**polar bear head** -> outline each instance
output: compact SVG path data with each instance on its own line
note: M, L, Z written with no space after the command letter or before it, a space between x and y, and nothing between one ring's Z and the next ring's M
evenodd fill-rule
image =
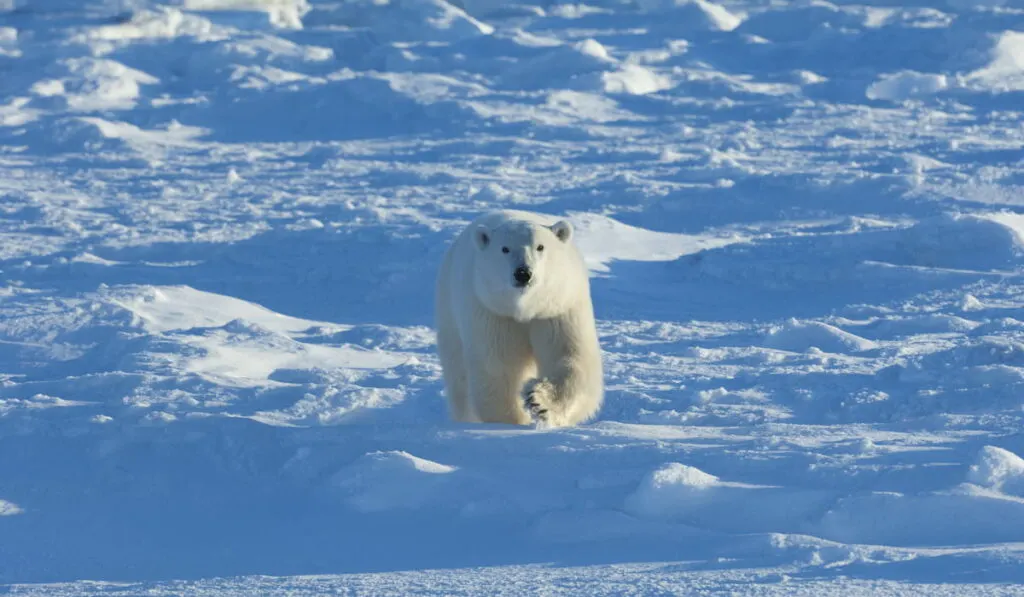
M558 316L571 307L579 297L580 290L589 291L585 267L579 254L572 242L573 226L565 220L550 225L513 219L503 221L495 226L480 224L472 232L477 255L474 261L474 290L483 304L494 313L521 321Z

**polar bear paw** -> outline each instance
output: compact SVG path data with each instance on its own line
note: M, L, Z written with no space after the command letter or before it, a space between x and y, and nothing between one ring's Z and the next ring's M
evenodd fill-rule
M523 392L523 396L525 407L535 421L545 424L549 422L550 414L550 408L555 396L555 388L549 381L542 379L533 379L526 383Z

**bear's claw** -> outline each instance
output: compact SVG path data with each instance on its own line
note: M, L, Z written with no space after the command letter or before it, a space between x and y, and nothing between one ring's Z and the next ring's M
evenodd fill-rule
M524 389L524 403L526 408L532 417L538 421L547 423L549 411L548 405L550 404L554 391L553 386L547 380L530 380Z

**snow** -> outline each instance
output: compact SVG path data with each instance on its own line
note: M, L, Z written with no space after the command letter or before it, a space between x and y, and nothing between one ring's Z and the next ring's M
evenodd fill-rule
M1016 1L802 2L667 0L502 3L495 0L0 0L0 593L15 595L489 594L618 595L1015 595L1024 583L1024 216L1021 3ZM447 416L431 324L434 273L448 243L477 213L496 208L530 209L571 220L588 265L605 366L607 400L596 422L568 429L453 424Z
M858 352L873 349L877 347L876 343L823 322L803 322L792 319L786 323L771 330L765 340L765 346L772 348L797 352L802 352L814 350L835 353Z
M654 12L667 8L675 10L671 13L671 17L674 21L691 26L695 24L707 29L721 31L731 31L739 27L743 20L741 16L734 14L721 5L703 0L672 0L668 3L664 0L643 0L637 3L641 8Z
M976 485L997 491L1024 498L1024 459L1007 450L993 446L984 446L980 451L977 462L969 468L968 481Z
M311 9L307 0L181 0L180 4L183 9L193 11L226 11L259 12L265 13L269 21L273 26L289 29L302 29L302 17Z
M444 485L456 468L416 457L401 451L369 453L355 463L334 474L334 484L346 497L346 503L358 512L385 512L398 510L419 509L427 506L431 500L443 500L453 489Z
M583 253L588 266L595 272L610 272L610 263L616 260L635 261L671 261L684 256L746 240L742 237L709 237L672 233L666 233L637 228L597 214L577 213L568 218L574 225L577 235L576 243Z
M1019 91L1024 88L1024 33L1016 31L1005 31L998 35L991 51L991 61L982 68L967 74L966 79L967 84L982 89L993 91Z
M893 75L887 76L871 84L866 91L866 98L876 100L883 100L902 101L922 96L933 95L948 88L949 84L946 76L939 74L925 74L906 71Z

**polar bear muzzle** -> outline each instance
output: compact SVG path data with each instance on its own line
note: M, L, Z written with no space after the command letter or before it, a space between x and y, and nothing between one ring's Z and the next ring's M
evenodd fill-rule
M515 269L513 273L513 277L516 286L521 288L527 286L531 280L533 276L532 270L527 266L523 265Z

